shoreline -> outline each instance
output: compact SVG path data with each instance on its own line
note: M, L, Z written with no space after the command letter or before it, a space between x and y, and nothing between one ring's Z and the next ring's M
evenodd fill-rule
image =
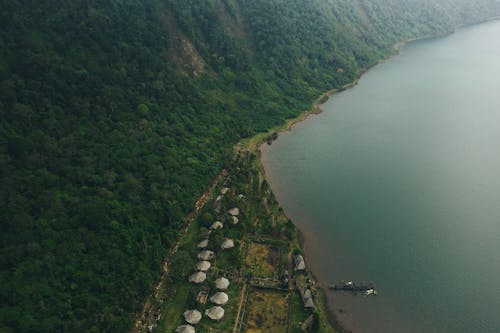
M279 138L274 138L268 143L268 138L274 134L278 135L282 133L291 131L296 124L306 121L312 116L320 114L324 111L323 106L329 99L335 95L355 87L366 73L375 67L388 61L394 57L399 55L402 48L410 43L422 40L445 37L455 32L456 30L439 35L429 35L408 39L404 41L396 42L392 47L392 52L385 57L379 60L375 63L365 68L360 69L353 81L347 83L341 87L328 90L317 97L312 103L310 108L300 113L296 117L285 119L283 124L274 127L265 132L258 133L251 137L240 140L235 146L235 152L242 146L251 151L260 152L261 146L267 143L270 144ZM474 24L484 23L496 19L500 19L500 16L497 16Z
M361 69L357 76L353 81L346 84L341 87L328 90L315 99L310 108L294 118L288 119L281 125L271 129L266 132L259 133L252 137L241 141L236 146L243 146L250 151L256 152L259 160L259 167L257 171L261 173L263 177L271 183L269 177L265 174L264 162L262 159L262 148L266 145L271 145L273 141L279 139L279 135L285 132L290 132L296 124L306 121L312 116L323 113L326 110L322 107L332 96L353 88L357 86L363 75L376 66L384 63L394 57L399 55L402 48L409 43L420 40L441 37L439 36L423 36L394 44L392 53L368 67ZM320 301L319 303L322 311L326 314L326 318L331 326L341 333L354 333L353 328L338 317L329 301L326 293L324 281L318 280L316 272L310 271L310 273L316 282ZM298 241L307 259L308 255L305 246L307 239L304 234L304 231L300 229L294 221L294 224L298 232ZM288 217L287 213L283 211L283 214ZM270 136L274 138L269 140Z
M312 104L310 109L303 112L296 117L285 120L284 124L275 127L265 132L256 134L255 136L240 141L236 146L245 146L248 150L256 152L259 160L259 167L257 171L271 184L270 178L266 174L262 157L262 148L266 145L271 145L273 141L279 139L279 135L285 132L290 132L296 124L306 121L313 115L318 115L326 110L322 107L332 96L357 86L363 75L376 66L382 64L396 56L400 55L402 48L410 43L422 40L438 38L442 38L452 34L462 27L462 25L449 32L438 35L428 35L394 43L392 52L386 57L378 61L369 67L361 69L355 79L339 88L329 90L317 97ZM319 280L315 272L310 271L318 287L318 295L320 299L319 303L326 315L328 322L338 331L344 333L348 332L353 333L353 327L342 321L335 312L333 306L329 301L326 293L324 281ZM298 231L298 241L306 257L308 252L305 246L307 239L303 230L292 220ZM474 25L500 19L500 15L474 23L468 25ZM283 211L283 214L288 217L287 213Z

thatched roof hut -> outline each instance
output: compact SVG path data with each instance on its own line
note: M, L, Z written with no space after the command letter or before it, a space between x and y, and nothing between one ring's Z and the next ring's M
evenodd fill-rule
M199 261L196 265L196 269L203 272L209 271L207 270L210 269L211 265L212 264L208 261L202 260L204 261Z
M228 279L224 277L221 277L215 280L215 282L216 288L220 290L226 290L228 287L230 283Z
M209 250L204 250L200 252L199 252L197 257L198 257L199 260L206 260L206 261L210 260L214 258L214 252Z
M175 333L195 333L195 330L193 326L189 325L179 325L175 331Z
M235 245L233 240L231 239L226 239L226 241L225 239L221 245L221 247L224 251L226 249L230 249L234 247Z
M200 311L196 310L186 310L183 315L186 322L193 325L198 324L202 317L202 315Z
M214 306L209 309L205 311L205 315L209 317L210 319L215 320L221 320L224 316L224 310L222 307L218 306Z
M238 224L239 220L238 217L235 216L231 216L232 224L234 225Z
M238 216L240 212L239 210L240 209L236 207L231 209L227 212L231 215L234 216Z
M222 195L225 195L230 189L227 187L225 187L221 189L220 192Z
M314 307L314 304L311 291L310 289L307 289L303 292L302 297L303 303L305 308L309 309Z
M215 304L220 305L224 305L228 302L229 298L227 294L224 292L218 292L211 297L210 296L210 301Z
M214 230L223 228L223 226L222 222L218 221L215 221L210 227L211 230Z
M205 239L201 241L197 244L197 248L202 249L206 248L208 246L209 240L207 239Z
M188 280L190 281L188 282L196 283L198 284L204 282L206 279L206 273L198 271L191 275Z
M301 254L296 254L294 258L295 271L302 271L306 269L306 267L304 259Z

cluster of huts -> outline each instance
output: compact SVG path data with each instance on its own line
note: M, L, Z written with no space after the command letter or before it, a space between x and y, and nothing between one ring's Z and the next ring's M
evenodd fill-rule
M298 290L302 299L303 305L305 309L310 310L314 308L314 303L312 293L310 288L306 287L304 290L300 289ZM305 261L302 255L300 254L295 254L293 257L294 266L294 270L297 272L302 272L306 270L306 266Z
M205 311L205 315L212 320L219 321L224 317L224 310L222 306L226 304L229 299L228 295L224 292L228 287L230 283L228 279L224 277L219 277L215 282L216 287L218 291L209 299L214 305ZM194 325L198 324L202 318L202 314L199 310L191 309L186 311L182 314L187 324L180 325L175 332L177 333L181 333L185 332L194 333L195 331Z
M213 230L222 229L225 225L220 221L215 221L211 226L207 237L200 241L197 245L199 252L197 256L198 261L195 266L195 271L188 279L190 283L200 284L204 283L207 278L207 272L212 266L211 262L215 257L215 253L207 248L209 244L209 235ZM224 316L224 310L223 306L228 302L229 297L226 291L230 283L228 279L224 277L220 277L215 280L215 285L217 290L209 299L213 306L206 310L204 315L212 320L217 321L222 320ZM186 323L177 327L175 333L195 333L194 325L198 324L201 320L203 316L201 312L195 309L189 309L184 312L183 316ZM230 190L226 187L220 190L220 194L217 198L214 205L214 210L218 213L220 213L222 197ZM228 211L232 224L238 224L239 208L233 208ZM221 250L227 250L231 249L235 246L235 242L231 239L225 239L220 246ZM199 293L206 293L208 288Z

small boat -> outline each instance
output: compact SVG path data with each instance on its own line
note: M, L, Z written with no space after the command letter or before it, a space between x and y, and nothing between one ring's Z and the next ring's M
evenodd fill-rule
M367 296L373 295L373 296L377 295L377 291L376 290L372 288L373 289L369 289L364 292L364 295Z

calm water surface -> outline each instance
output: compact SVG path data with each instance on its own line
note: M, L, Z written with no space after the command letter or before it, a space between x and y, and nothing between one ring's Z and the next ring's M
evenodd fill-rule
M335 96L326 103L324 113L294 127L293 131L282 135L273 145L264 147L262 159L272 187L285 210L304 232L309 266L324 284L345 279L375 282L380 295L375 298L328 292L331 308L343 322L358 332L500 332L500 21L495 21L463 29L448 37L411 43L399 55L369 71L355 88Z

